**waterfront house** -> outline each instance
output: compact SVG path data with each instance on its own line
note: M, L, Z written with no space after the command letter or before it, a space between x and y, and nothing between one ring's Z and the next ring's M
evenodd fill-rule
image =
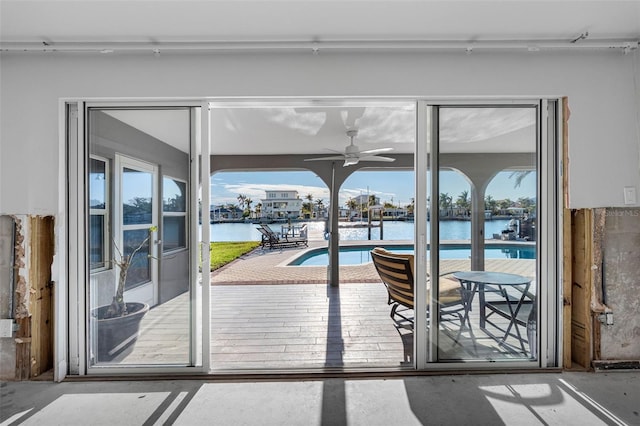
M298 219L301 215L303 201L299 196L297 190L267 190L265 198L261 200L262 207L261 212L261 218L272 219Z

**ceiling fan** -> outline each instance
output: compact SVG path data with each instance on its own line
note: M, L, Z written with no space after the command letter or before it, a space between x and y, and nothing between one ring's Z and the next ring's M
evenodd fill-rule
M350 144L345 149L344 154L339 151L331 150L340 154L338 155L305 159L305 161L315 161L338 160L344 159L344 167L357 164L361 161L392 162L396 160L394 158L378 156L378 154L394 150L390 147L360 151L357 145L354 144L354 139L358 133L358 129L349 129L346 133L350 140Z

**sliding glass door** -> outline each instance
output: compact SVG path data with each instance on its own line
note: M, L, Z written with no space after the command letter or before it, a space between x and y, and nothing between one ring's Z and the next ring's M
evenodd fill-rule
M423 278L426 306L423 359L435 364L466 363L476 367L483 365L499 368L510 366L537 366L541 364L541 334L546 335L545 344L554 346L555 332L550 339L547 318L555 325L556 257L546 257L555 252L555 241L548 238L555 230L555 172L553 131L540 137L553 120L548 117L549 105L546 101L516 104L452 104L423 107L423 147L420 153L425 191L420 193L427 208L422 211L428 223L416 225L417 233L428 242ZM541 273L541 264L549 265L549 269Z
M361 150L385 154L353 163L347 150L353 130L341 131L351 113L330 114L297 106L263 114L266 128L273 128L274 117L313 118L308 144L284 144L279 155L272 153L283 135L257 147L238 143L221 117L213 119L199 106L158 107L79 105L78 128L85 132L86 140L70 146L70 161L76 174L77 205L70 203L70 234L79 244L69 247L71 295L70 318L77 319L77 332L71 331L69 347L79 353L78 374L168 372L250 369L284 370L294 368L347 369L367 367L408 369L546 367L558 364L558 258L557 203L556 110L554 101L537 100L532 102L431 104L421 101L401 106L401 113L387 114L403 124L395 137L376 129L380 120L358 120ZM212 222L219 221L223 205L209 202L210 170L264 171L269 168L313 171L328 190L328 196L314 196L302 182L285 182L287 190L302 184L301 211L277 224L281 232L307 220L307 246L273 250L265 246L243 261L244 273L234 275L231 267L211 274L208 256ZM398 308L393 306L383 274L367 255L380 248L405 258L413 300ZM318 314L278 312L265 294L272 289L296 291ZM233 223L234 229L255 228L268 212L271 187L265 180L254 197L261 200L261 217L247 205L247 221ZM300 266L297 259L322 248L328 255L327 265ZM352 242L344 234L364 227L367 241ZM208 144L210 130L223 142L212 158ZM352 255L356 246L364 254L355 265L348 264L341 252ZM232 110L234 119L250 112L244 107ZM328 137L320 129L330 130L340 137ZM249 304L239 291L257 299ZM275 353L270 360L265 356L266 346ZM298 126L289 125L299 141ZM319 283L309 274L318 269ZM351 183L362 174L365 183ZM400 309L408 318L393 316ZM333 116L339 125L327 126ZM312 203L309 194L324 203ZM310 329L318 335L309 341ZM247 270L248 261L258 262ZM262 262L274 258L267 267Z
M87 127L86 216L88 232L86 236L87 284L83 290L87 301L87 367L89 372L106 371L121 367L195 366L201 363L202 297L198 264L200 235L198 213L200 186L198 154L200 147L199 108L185 107L158 108L90 107L85 110Z

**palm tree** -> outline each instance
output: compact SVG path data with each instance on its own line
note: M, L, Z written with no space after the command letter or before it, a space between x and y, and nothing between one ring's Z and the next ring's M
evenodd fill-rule
M531 211L535 210L535 202L533 199L526 197L521 197L517 199L517 204L521 207L525 209L530 213Z
M406 206L407 210L407 214L412 215L413 215L415 208L415 198L412 197L410 200L410 203Z
M508 198L498 201L498 206L501 210L505 210L512 206L513 204L512 200L511 200Z
M316 204L316 208L318 215L324 208L323 199L317 199L315 203Z
M452 197L447 193L440 193L439 204L441 209L445 210L447 212L446 216L449 216L449 213L452 201Z
M238 204L241 209L244 208L247 197L247 196L243 194L240 194L237 196Z
M306 209L310 215L311 218L313 218L314 209L313 200L314 199L313 194L309 193L304 197L307 201L307 203L303 203L303 210L304 210L306 206Z
M469 190L465 190L461 192L456 201L456 204L459 208L464 209L465 213L467 216L470 208Z
M303 214L309 214L311 217L312 211L312 204L309 202L303 202L302 207Z
M497 201L490 195L486 195L485 198L485 210L489 210L493 213L496 209L497 205Z
M236 217L236 211L237 205L232 203L228 203L227 205L227 209L231 212L231 218L235 219Z
M345 203L348 209L349 207L350 212L349 216L351 216L351 214L357 208L358 204L356 200L352 198L349 198Z
M355 210L357 207L357 201L354 199L353 198L349 198L345 203L346 206L351 210Z
M253 202L251 198L247 197L245 200L246 209L248 213L249 216L251 216L251 205Z

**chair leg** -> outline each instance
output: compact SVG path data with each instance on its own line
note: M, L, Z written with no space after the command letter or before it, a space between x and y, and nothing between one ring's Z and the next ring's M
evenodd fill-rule
M394 303L391 310L390 315L390 316L397 325L405 328L412 328L413 326L413 319L406 316L398 312L398 308L400 307L400 303ZM400 321L395 318L397 316L410 323L410 326L408 327L404 324L400 324L401 321Z

